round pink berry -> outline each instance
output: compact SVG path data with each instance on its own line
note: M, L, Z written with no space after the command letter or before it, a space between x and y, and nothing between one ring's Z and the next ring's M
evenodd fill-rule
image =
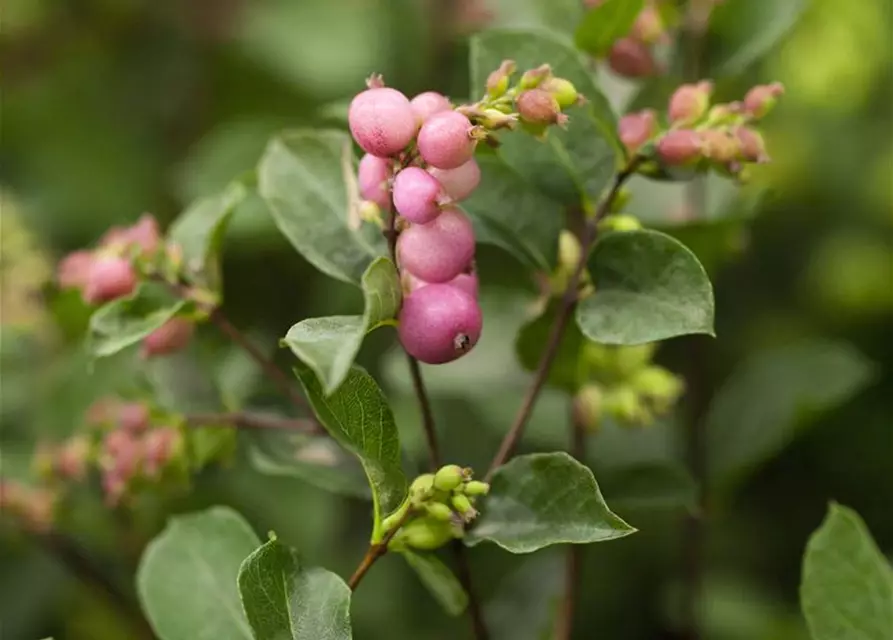
M395 155L405 148L412 140L418 129L418 122L408 99L400 92L390 88L383 87L366 90L359 94L352 100L348 113L349 127L355 140L364 151L378 157L386 157Z
M477 300L478 294L478 278L476 273L471 273L461 273L451 280L443 284L450 286L457 287ZM404 270L402 277L404 288L407 293L411 293L416 290L431 284L416 277Z
M60 287L64 289L71 288L81 289L85 286L88 280L94 259L92 252L80 250L69 254L59 263L57 270L57 280Z
M409 167L399 172L395 178L393 186L393 193L394 205L398 213L411 222L419 224L427 224L436 218L440 213L439 201L443 192L442 187L436 178L426 171L417 167Z
M662 161L668 165L684 165L701 157L704 145L702 137L696 131L683 129L671 130L659 140L657 146L657 152Z
M446 208L435 220L425 225L412 225L400 234L397 244L397 250L400 267L422 280L432 283L446 283L464 271L470 264L474 256L475 240L471 222L462 212L455 208Z
M657 65L651 52L647 45L630 37L626 37L616 41L609 53L608 62L612 70L620 76L636 78L654 75L657 71Z
M452 110L452 105L448 98L437 92L429 91L416 95L410 102L412 108L420 125L426 121L430 116L436 113Z
M455 111L435 113L421 127L417 141L419 153L425 162L434 167L442 169L454 169L469 161L473 155L476 142L471 136L472 124L467 117Z
M83 291L83 298L89 304L103 303L126 296L133 292L137 284L137 278L132 266L126 258L108 256L99 258L93 261L87 281Z
M387 183L390 173L390 163L387 159L378 157L367 153L360 161L358 168L358 184L361 197L365 200L373 202L383 209L388 209L390 205L388 187Z
M401 343L409 354L421 361L430 364L441 364L455 360L471 350L479 339L482 326L482 315L477 300L460 288L443 284L430 284L413 292L404 299L399 318L399 335Z
M151 333L143 340L142 349L142 355L147 358L154 356L166 355L183 349L189 342L193 334L194 326L189 320L179 317L173 317Z
M481 177L480 168L474 157L465 163L454 169L440 169L433 167L429 169L429 173L435 177L442 186L445 193L455 202L463 200L469 196L479 185Z
M618 132L620 140L630 153L634 153L653 137L657 131L658 125L655 111L648 109L642 111L625 115L618 121Z

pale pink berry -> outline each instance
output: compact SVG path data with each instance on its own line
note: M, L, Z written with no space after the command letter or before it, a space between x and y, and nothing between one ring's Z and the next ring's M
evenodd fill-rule
M161 236L157 222L151 214L143 214L135 224L127 227L112 227L103 235L99 242L100 247L123 251L127 251L135 247L139 249L140 255L149 255L157 249L161 242Z
M67 255L59 264L57 270L57 280L60 287L64 289L70 288L81 289L86 286L94 259L93 253L87 251L76 251Z
M378 157L390 157L402 151L413 139L418 129L418 122L408 99L400 92L391 88L381 87L366 90L354 97L349 108L348 119L351 132L355 140L364 151Z
M668 108L668 116L670 121L674 123L685 122L693 122L698 120L706 114L709 107L710 97L714 87L710 81L703 81L695 84L682 84L671 96Z
M446 195L455 202L466 199L479 185L481 177L480 168L474 157L465 163L454 169L440 169L433 167L429 168L429 173L436 178L443 188Z
M442 284L457 287L477 300L479 286L477 274L473 272L471 273L461 273L451 280ZM410 293L418 289L431 284L416 277L405 271L402 274L403 285L406 292Z
M399 172L394 180L393 189L394 206L398 213L411 222L419 224L427 224L436 218L440 213L439 201L443 199L443 188L436 178L423 169L416 167L409 167Z
M387 159L378 157L367 153L359 162L358 171L358 185L361 197L365 200L373 202L383 209L389 209L390 205L388 186L388 181L390 174L390 163Z
M638 112L625 115L618 121L618 132L620 140L630 153L634 153L653 137L657 133L658 127L657 117L654 111L649 109Z
M552 124L560 121L561 109L554 95L544 89L530 89L521 93L516 100L516 106L522 120L532 124Z
M132 433L138 433L147 429L149 425L151 416L149 406L140 402L127 402L119 404L116 409L117 415L117 426L123 430Z
M744 99L743 104L743 110L755 118L761 118L768 114L777 102L777 99L784 94L784 85L778 82L767 85L758 85L749 90Z
M415 96L410 103L418 121L419 125L423 124L430 116L436 113L452 110L452 105L448 98L437 92L429 91Z
M399 318L399 335L401 343L409 354L421 361L430 364L441 364L455 360L471 350L479 339L482 326L482 314L476 299L458 287L442 284L430 284L413 292L404 299Z
M82 436L75 436L68 440L60 449L57 455L56 464L59 473L62 477L74 480L82 480L86 477L87 469L87 463L90 452L90 444L86 437Z
M399 266L422 280L433 283L443 283L451 280L464 271L470 264L474 256L475 242L473 227L468 218L459 210L453 207L444 209L440 215L430 223L425 225L412 225L400 234L397 244Z
M748 127L741 126L735 129L735 134L740 146L740 152L743 159L749 162L764 163L769 161L770 159L766 151L764 139L760 133Z
M476 143L472 136L472 124L467 117L455 111L447 111L432 115L422 126L419 132L417 143L419 152L424 161L434 167L442 169L454 169L469 161L473 155Z
M657 154L666 165L684 165L701 157L703 149L703 140L696 131L683 129L670 131L660 139L657 145Z
M150 477L157 476L170 459L176 450L177 444L181 436L178 430L172 427L161 427L148 432L144 438L145 470Z
M143 340L141 353L145 358L170 354L183 349L189 342L193 334L194 326L189 320L179 317L174 317L150 334Z
M98 258L92 264L83 293L84 300L89 304L103 303L130 295L137 286L137 278L133 268L128 260L120 257L107 256Z
M657 72L657 65L651 52L647 45L630 37L620 38L609 51L608 62L614 72L624 77L637 78L651 76Z
M636 19L631 30L630 34L634 39L647 44L653 44L660 40L665 32L665 26L659 10L656 6L654 2L649 2L639 14Z

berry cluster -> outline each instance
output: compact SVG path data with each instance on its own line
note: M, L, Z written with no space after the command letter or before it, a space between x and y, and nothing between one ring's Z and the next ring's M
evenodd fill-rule
M476 498L489 492L489 484L472 479L472 469L447 464L433 474L424 474L416 478L410 486L409 498L399 510L383 521L383 528L386 533L400 524L400 527L388 545L393 549L409 548L432 550L442 546L451 540L464 536L464 525L473 520L478 514L474 506Z
M667 26L661 13L658 0L647 0L643 8L636 18L630 33L615 42L608 53L607 61L612 71L621 76L631 78L642 78L656 75L662 71L654 55L654 45L666 42L668 38ZM591 9L602 5L606 0L584 0L584 4Z
M51 529L53 522L58 500L57 494L49 489L41 487L35 487L13 480L1 480L0 485L0 514L12 516L21 522L28 530L36 532L45 532Z
M131 227L112 227L101 238L95 249L75 251L64 258L58 266L57 279L60 288L79 290L85 302L91 305L102 304L132 295L138 286L141 277L159 261L176 262L176 248L164 246L157 222L151 215L145 214ZM142 344L142 355L146 357L168 354L183 349L189 342L193 333L193 323L183 317L175 317L147 337Z
M646 164L641 169L643 173L658 173L665 168L682 167L704 170L711 168L725 175L740 177L742 170L747 164L768 162L769 158L761 135L754 126L762 118L768 114L784 91L780 83L756 86L750 89L743 101L711 105L712 83L707 80L696 83L682 85L672 94L668 106L666 127L661 123L656 113L650 109L626 115L619 121L619 135L629 154L638 154L648 157L654 155L660 166Z
M350 132L366 154L359 162L357 180L366 219L375 219L382 209L394 215L392 232L397 234L395 256L405 294L399 317L399 339L408 353L422 362L435 365L450 362L469 352L477 344L482 328L482 316L478 300L478 281L474 266L475 238L471 221L456 204L469 197L481 181L481 171L473 155L479 141L494 143L493 130L513 128L519 123L534 134L544 136L548 126L567 121L561 110L580 99L570 82L553 77L547 65L526 72L517 87L509 87L515 64L508 60L489 78L486 97L474 104L456 107L444 96L435 92L424 92L410 100L400 92L384 85L379 75L370 78L367 89L353 98L348 113Z

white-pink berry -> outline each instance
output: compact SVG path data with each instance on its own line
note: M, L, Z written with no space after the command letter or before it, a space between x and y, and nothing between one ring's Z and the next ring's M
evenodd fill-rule
M467 269L474 257L475 245L474 231L470 220L458 209L451 207L443 210L439 216L427 225L412 225L400 234L397 244L397 251L400 268L427 282L434 283L443 283L448 282Z
M441 184L446 195L457 202L465 199L476 189L480 182L481 176L481 171L475 159L472 158L455 169L440 169L432 166L429 171Z
M365 200L373 202L383 209L388 209L390 205L388 187L388 182L390 171L390 163L387 159L378 157L367 153L359 162L358 171L358 185L361 197Z
M479 339L482 327L482 316L480 308L476 300L460 288L444 284L430 284L411 293L404 299L399 318L399 335L401 343L409 354L421 361L430 364L442 364L455 360L471 350Z
M391 88L381 87L366 90L354 97L349 108L348 119L351 132L355 140L364 151L378 157L390 157L402 151L413 139L418 129L418 122L408 99L400 92Z
M476 143L471 134L473 126L467 117L455 111L448 111L434 114L423 124L419 132L417 142L419 152L424 161L434 167L442 169L454 169L469 161L473 155Z
M397 173L393 185L393 197L394 205L398 213L411 222L419 224L426 224L434 220L440 213L439 201L442 197L443 191L440 182L428 172L418 167L409 167Z
M137 278L132 266L126 258L108 256L94 259L82 294L85 301L89 304L103 303L129 295L136 288Z
M175 317L167 321L160 327L151 333L142 342L142 354L145 358L170 354L185 348L193 335L194 329L194 324L185 318Z
M479 288L478 275L472 271L471 273L461 273L451 280L443 284L450 286L457 287L477 300ZM405 270L401 275L403 283L404 289L406 293L410 293L425 286L432 284L416 277Z
M429 91L416 95L410 102L410 103L420 125L426 121L430 116L436 113L452 110L452 105L447 97L441 94L433 91Z

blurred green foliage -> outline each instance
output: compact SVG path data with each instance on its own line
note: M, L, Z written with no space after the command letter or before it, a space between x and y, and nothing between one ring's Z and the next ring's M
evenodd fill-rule
M432 88L461 99L467 94L467 48L462 37L485 17L496 23L574 27L538 2L486 1L488 13L473 10L476 3L405 0L194 0L168 4L143 0L5 0L0 31L2 114L0 417L3 476L25 476L35 441L74 432L89 402L110 392L145 393L128 385L139 363L127 353L97 364L89 377L82 339L88 315L75 296L58 295L47 285L55 259L92 241L111 224L132 221L146 210L168 223L195 198L211 194L256 165L270 135L284 126L343 125L343 104L374 70L408 94ZM788 86L784 101L766 123L772 163L761 170L756 182L769 190L755 208L739 199L720 224L685 223L667 199L642 197L630 209L690 245L708 267L717 294L717 340L706 345L707 378L691 382L711 394L747 357L803 338L837 339L851 344L871 366L871 384L844 404L819 416L776 455L760 464L719 504L711 524L704 612L707 638L735 640L805 638L796 592L803 548L831 497L859 511L886 554L893 552L893 408L890 401L893 370L893 7L883 0L814 0L779 48L720 84L720 98L736 97L757 81L778 79ZM262 475L248 466L246 453L233 466L198 477L195 492L122 518L105 511L96 496L85 496L65 522L88 554L133 606L135 565L143 546L164 524L165 515L224 503L240 510L261 534L270 529L312 561L345 576L357 563L368 533L368 504L335 497L293 478ZM428 375L448 459L483 468L511 417L525 379L511 348L531 289L514 260L495 248L482 248L479 260L487 317L485 337L472 357ZM672 509L636 508L633 500L617 512L641 531L626 541L587 548L577 637L672 638L679 565L680 512ZM305 317L357 311L359 292L316 273L279 235L259 200L251 195L238 206L226 241L223 267L226 307L231 318L272 348L292 324ZM146 633L136 617L43 548L4 529L0 547L0 614L5 640L138 638ZM351 607L358 638L457 638L466 632L466 620L446 618L403 563L387 558L370 575ZM531 622L557 590L559 566L547 557L514 558L484 544L470 552L481 595L506 638L533 638ZM679 465L679 420L672 419L638 432L606 425L592 443L590 461L612 506L611 472L643 464ZM386 331L369 339L358 360L381 378L392 400L404 446L417 461L424 456L417 411ZM256 383L257 374L209 328L192 351L226 396L277 409L277 397ZM568 406L559 393L548 391L534 415L526 447L532 449L564 447ZM202 388L195 376L153 364L147 374L176 403L178 390ZM690 339L671 341L659 354L661 365L688 375ZM706 57L726 55L741 33L712 32ZM522 615L505 615L508 592L526 595L532 606L514 600ZM612 81L614 103L623 103L631 87ZM769 11L775 3L759 2L750 11ZM763 401L756 386L749 401Z

